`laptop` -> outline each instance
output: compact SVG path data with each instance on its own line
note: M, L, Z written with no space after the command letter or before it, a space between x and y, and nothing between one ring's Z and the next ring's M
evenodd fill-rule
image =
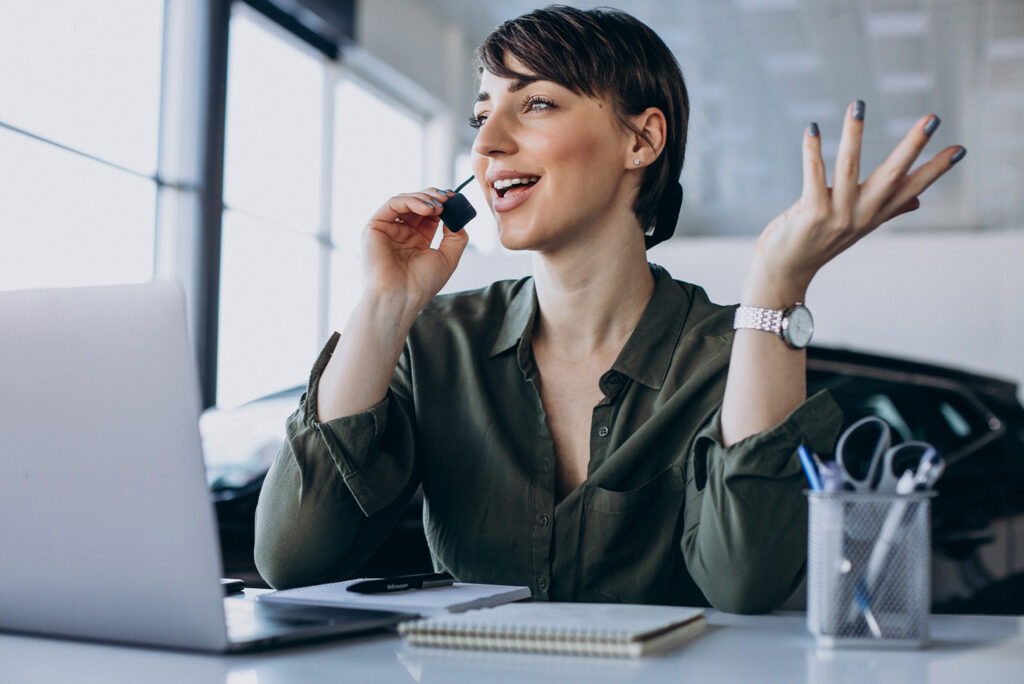
M184 296L178 284L156 282L134 285L0 292L0 631L5 631L223 653L388 628L411 615L393 612L264 604L222 594L222 568L214 509L207 486L199 430L199 392L187 328Z

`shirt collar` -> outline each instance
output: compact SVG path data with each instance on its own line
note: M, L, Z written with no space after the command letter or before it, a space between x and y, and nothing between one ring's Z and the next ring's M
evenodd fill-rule
M613 365L612 370L622 374L652 389L658 390L662 387L690 308L690 297L662 267L652 264L650 268L655 281L653 294L641 318Z
M652 264L650 268L655 281L653 293L641 318L613 365L612 370L656 390L662 387L690 308L690 297L662 267ZM490 358L519 345L523 351L529 348L537 307L533 278L524 278L509 303L501 328L490 352Z
M502 325L490 352L489 358L502 353L519 344L520 340L531 340L537 305L536 300L533 278L529 277L523 279L516 284L516 290L508 304Z

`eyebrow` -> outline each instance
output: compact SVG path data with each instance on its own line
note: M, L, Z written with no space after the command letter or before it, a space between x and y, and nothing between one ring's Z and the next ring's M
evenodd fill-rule
M507 92L516 92L523 89L532 83L543 79L536 77L521 77L513 80L507 89ZM484 102L490 100L490 94L481 90L475 97L474 103Z

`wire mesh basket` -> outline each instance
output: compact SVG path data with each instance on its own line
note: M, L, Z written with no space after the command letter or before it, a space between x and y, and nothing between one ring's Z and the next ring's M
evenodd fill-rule
M807 627L821 646L920 647L927 643L931 592L930 505L931 492L917 492L907 495L841 492L837 493L809 492L808 580Z

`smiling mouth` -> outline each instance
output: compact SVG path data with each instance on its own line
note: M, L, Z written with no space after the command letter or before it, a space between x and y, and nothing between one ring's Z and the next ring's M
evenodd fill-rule
M491 185L500 198L513 197L517 194L524 192L539 181L539 176L528 176L526 177L497 180Z

